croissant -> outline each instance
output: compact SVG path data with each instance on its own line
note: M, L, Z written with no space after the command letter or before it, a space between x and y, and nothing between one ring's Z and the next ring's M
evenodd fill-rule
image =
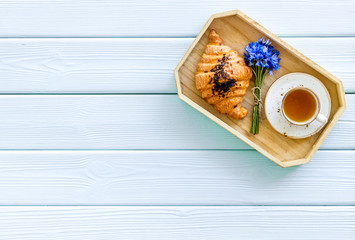
M197 71L195 77L196 87L201 92L202 96L209 104L213 105L216 110L221 113L226 114L236 119L243 119L247 114L247 109L241 106L244 96L249 85L249 81L252 76L252 71L249 67L245 65L244 59L228 46L225 46L221 37L217 34L215 30L211 30L209 34L209 42L200 61L197 66Z

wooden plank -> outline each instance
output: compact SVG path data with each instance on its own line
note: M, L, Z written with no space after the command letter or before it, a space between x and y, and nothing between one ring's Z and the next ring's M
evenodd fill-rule
M192 38L158 39L147 38L143 39L88 39L82 38L70 39L0 39L0 93L176 93L173 71L175 67L192 42ZM282 38L287 42L338 77L343 81L346 92L355 92L355 72L354 68L355 62L355 38Z
M355 170L354 151L337 151L319 150L309 164L285 169L281 168L255 151L248 151L0 151L0 192L5 193L1 195L0 205L355 205L355 192L353 187L355 183Z
M273 32L279 35L303 36L326 35L354 35L355 31L353 10L355 6L354 1L343 0L337 1L328 0L322 1L311 0L307 1L290 0L286 2L281 0L265 1L235 1L231 0L213 1L203 1L173 0L168 3L157 1L147 2L143 0L131 1L119 1L111 0L101 1L83 0L79 1L63 0L52 1L32 0L0 1L0 31L3 37L78 37L95 37L99 36L110 37L145 36L196 36L199 31L210 16L215 13L236 9L241 10Z
M40 95L1 95L0 100L0 110L1 114L0 123L0 149L119 149L251 149L246 144L183 102L175 95ZM348 95L348 112L335 127L322 145L322 149L355 149L355 143L354 100L354 95Z
M6 207L0 208L0 238L9 240L18 239L24 240L53 239L64 239L68 240L81 238L86 239L105 239L110 240L114 238L125 239L198 239L213 240L217 239L232 240L236 239L291 240L306 239L313 240L317 239L328 240L340 239L345 240L353 240L355 233L355 207L349 207L257 207L172 207Z

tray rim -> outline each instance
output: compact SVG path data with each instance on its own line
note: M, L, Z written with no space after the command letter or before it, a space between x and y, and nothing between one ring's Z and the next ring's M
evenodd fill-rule
M179 98L184 101L197 110L239 138L253 148L277 164L282 167L289 167L307 163L311 160L314 155L346 109L345 93L342 81L322 67L307 57L290 45L271 32L241 11L237 9L214 14L209 18L176 67L174 71L175 81ZM183 94L181 87L180 78L178 72L196 45L200 40L214 19L226 17L236 15L237 15L247 22L255 27L264 34L284 47L289 49L296 57L310 65L317 71L324 75L326 75L328 79L337 85L337 90L336 88L338 98L339 106L331 119L323 129L321 134L314 143L311 150L307 153L306 157L288 161L282 161L268 153L268 152L256 144L250 139L239 132L216 116L212 114Z

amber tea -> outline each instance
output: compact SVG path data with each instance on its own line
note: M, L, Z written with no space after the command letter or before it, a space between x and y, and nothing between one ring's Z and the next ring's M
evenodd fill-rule
M302 88L293 90L286 95L283 101L283 111L286 116L292 121L300 123L306 122L315 116L318 107L317 104L317 100L315 96L308 90Z

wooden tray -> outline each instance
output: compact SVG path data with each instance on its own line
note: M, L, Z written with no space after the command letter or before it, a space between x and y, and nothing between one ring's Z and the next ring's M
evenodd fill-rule
M342 82L330 73L303 55L240 11L236 10L213 15L207 22L178 65L175 70L175 76L178 94L181 99L232 133L264 155L282 167L287 167L302 164L309 162L315 153L331 130L345 109L345 95ZM280 77L288 73L295 72L302 72L310 74L322 81L330 93L332 106L329 121L325 127L318 133L306 139L290 139L276 132L270 125L266 119L263 119L260 125L259 134L255 135L250 134L251 118L253 99L251 91L247 93L242 104L249 112L246 118L238 121L219 113L201 97L200 93L195 86L195 74L197 65L208 42L208 35L211 29L215 29L227 45L231 47L241 55L243 54L245 45L262 37L270 39L273 45L280 53L281 60L280 64L281 68L272 76L268 75L265 80L263 86L263 100L268 89L273 82ZM250 89L255 84L252 78Z

